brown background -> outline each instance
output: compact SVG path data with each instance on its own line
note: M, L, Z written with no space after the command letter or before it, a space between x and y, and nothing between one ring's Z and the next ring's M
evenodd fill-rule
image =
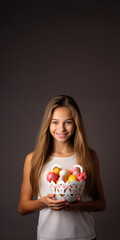
M120 10L119 5L114 2L81 3L80 1L40 1L40 4L27 2L23 4L18 1L4 1L1 16L1 75L0 79L1 83L1 109L1 138L0 183L0 240L31 240L36 239L37 213L22 217L18 214L17 209L22 178L22 171L24 160L26 155L33 150L44 109L48 101L53 97L59 94L67 94L72 96L77 102L82 113L86 129L89 145L96 150L99 158L102 181L104 186L105 195L107 202L107 208L105 212L95 213L96 228L98 240L111 240L119 238L120 190L119 192L120 174L120 149L119 144L120 140L120 81L120 72L119 68L120 62Z

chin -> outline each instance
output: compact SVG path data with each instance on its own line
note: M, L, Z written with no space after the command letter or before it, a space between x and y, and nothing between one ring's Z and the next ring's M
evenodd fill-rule
M65 138L54 138L59 142L65 142L69 140L71 138L67 137Z

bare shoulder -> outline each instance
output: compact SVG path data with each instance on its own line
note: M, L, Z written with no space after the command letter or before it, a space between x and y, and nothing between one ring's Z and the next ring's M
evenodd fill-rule
M24 165L24 169L27 169L25 168L30 169L31 167L31 162L34 152L32 152L28 154L25 159Z
M25 161L30 162L31 162L34 152L29 153L26 157L25 160Z

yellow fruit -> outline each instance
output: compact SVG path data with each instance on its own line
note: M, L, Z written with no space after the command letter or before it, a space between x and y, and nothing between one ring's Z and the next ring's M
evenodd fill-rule
M65 176L64 178L64 182L68 181L69 176L71 175L69 171Z
M54 167L53 171L55 174L59 174L60 168L56 167Z
M74 180L77 181L77 177L75 175L71 175L68 177L68 181L69 183Z

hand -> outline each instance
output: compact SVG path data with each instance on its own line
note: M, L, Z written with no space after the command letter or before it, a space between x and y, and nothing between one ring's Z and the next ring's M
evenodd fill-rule
M56 195L52 194L49 194L45 196L42 198L42 200L46 207L48 207L52 209L53 210L57 210L57 211L61 210L65 208L66 201L64 200L57 200L51 199Z
M72 202L66 202L64 210L65 209L66 211L70 210L74 210L79 208L80 202L80 197L79 197L76 202L70 203Z

